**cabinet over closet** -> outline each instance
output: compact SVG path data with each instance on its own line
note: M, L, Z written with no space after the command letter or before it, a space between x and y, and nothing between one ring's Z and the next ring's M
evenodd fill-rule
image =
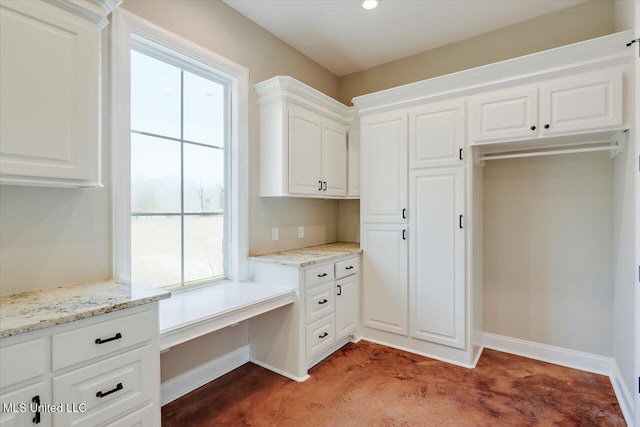
M359 131L353 107L348 107L291 77L279 76L253 86L259 98L260 116L260 196L336 198L359 198Z

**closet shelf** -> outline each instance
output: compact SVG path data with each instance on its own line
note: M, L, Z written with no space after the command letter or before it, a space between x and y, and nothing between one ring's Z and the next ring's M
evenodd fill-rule
M611 159L622 152L628 129L622 129L615 131L601 132L583 135L574 135L550 138L543 141L538 140L488 144L475 146L474 153L474 159L477 164L484 165L484 161L493 160L533 157L603 151L611 151Z

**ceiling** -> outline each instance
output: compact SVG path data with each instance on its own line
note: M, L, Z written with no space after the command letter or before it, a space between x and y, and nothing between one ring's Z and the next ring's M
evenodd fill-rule
M375 10L363 10L360 0L223 0L231 7L326 68L338 77L428 50L562 9L580 3L585 0L382 0Z

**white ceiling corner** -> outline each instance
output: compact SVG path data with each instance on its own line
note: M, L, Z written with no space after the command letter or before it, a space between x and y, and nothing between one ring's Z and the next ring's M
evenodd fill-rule
M580 3L586 0L382 0L376 9L369 11L362 9L360 0L223 0L226 4L309 57L339 77L415 54L562 9Z

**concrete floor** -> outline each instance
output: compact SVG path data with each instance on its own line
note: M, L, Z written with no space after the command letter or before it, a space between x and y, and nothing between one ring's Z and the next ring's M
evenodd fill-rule
M607 377L485 349L476 369L471 370L387 347L362 341L357 344L349 344L309 371L312 378L303 383L297 383L255 365L249 363L167 405L162 408L163 426L422 426L440 425L461 426L502 426L549 425L572 426L624 426L625 422L611 385Z

